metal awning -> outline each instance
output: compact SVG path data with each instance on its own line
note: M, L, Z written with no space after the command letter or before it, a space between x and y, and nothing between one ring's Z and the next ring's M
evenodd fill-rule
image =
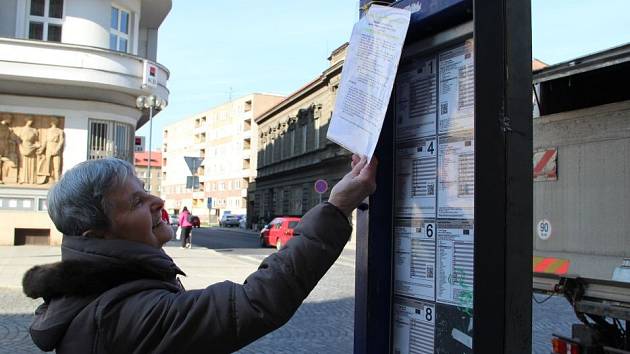
M535 84L578 74L628 62L630 61L630 43L588 55L546 67L533 73L533 83Z

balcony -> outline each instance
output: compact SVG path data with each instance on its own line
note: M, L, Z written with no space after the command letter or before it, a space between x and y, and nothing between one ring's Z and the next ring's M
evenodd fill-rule
M170 73L165 67L156 63L148 62L157 66L157 88L143 87L144 58L129 54L94 47L50 42L4 38L0 38L0 91L17 95L36 96L96 101L117 104L134 108L137 96L153 94L168 100L169 92L166 86Z

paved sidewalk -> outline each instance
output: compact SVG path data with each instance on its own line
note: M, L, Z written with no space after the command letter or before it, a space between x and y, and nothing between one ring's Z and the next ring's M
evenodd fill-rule
M165 247L165 251L173 258L175 262L188 276L181 279L184 286L188 289L204 288L210 284L221 281L230 280L237 282L241 282L252 272L257 268L251 262L241 261L224 253L204 248L181 249L178 241L171 241ZM35 265L56 262L60 260L60 247L36 246L0 246L0 287L21 289L22 276L30 268Z

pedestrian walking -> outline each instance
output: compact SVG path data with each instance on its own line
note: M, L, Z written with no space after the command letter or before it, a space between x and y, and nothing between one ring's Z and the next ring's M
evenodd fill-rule
M161 247L173 237L173 229L160 218L165 201L147 193L128 162L112 158L84 161L66 172L48 194L48 212L57 229L63 233L61 262L32 267L23 277L24 294L32 298L43 298L43 303L36 311L29 335L41 350L62 353L229 353L237 350L281 326L289 320L303 301L339 256L351 233L348 217L356 206L375 190L376 163L353 156L352 171L332 188L329 201L318 205L305 214L296 228L296 235L281 250L267 257L256 271L241 284L226 281L210 285L204 289L186 291L176 277L184 274Z
M186 206L184 206L179 216L179 224L181 228L181 238L182 244L181 248L191 248L191 237L193 225L192 222L192 215L188 210Z

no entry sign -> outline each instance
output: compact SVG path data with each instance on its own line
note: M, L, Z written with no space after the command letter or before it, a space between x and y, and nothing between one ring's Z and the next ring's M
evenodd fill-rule
M317 193L321 194L325 193L328 189L328 185L327 181L322 179L318 179L314 184L314 189Z

